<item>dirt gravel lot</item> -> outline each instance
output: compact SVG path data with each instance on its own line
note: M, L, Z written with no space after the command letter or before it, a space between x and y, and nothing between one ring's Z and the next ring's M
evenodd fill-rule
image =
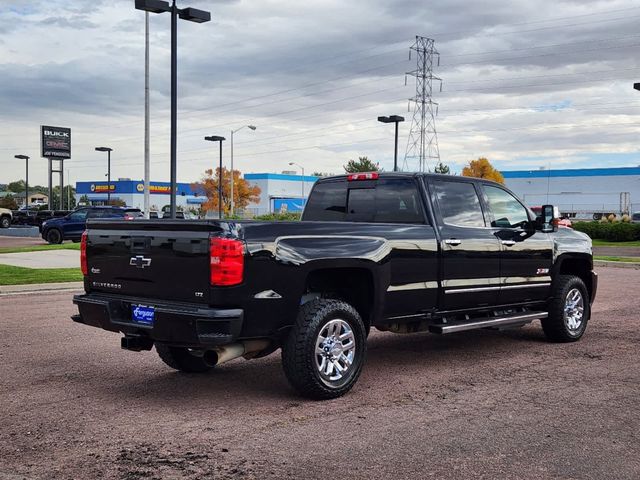
M542 479L640 479L640 317L640 270L605 268L600 270L600 288L591 323L582 342L560 345L545 342L538 322L518 331L478 331L453 336L372 334L368 359L361 380L347 397L327 402L310 402L297 397L286 383L277 354L252 362L234 361L205 376L179 374L165 367L153 352L135 353L119 350L119 336L70 322L74 310L69 293L0 297L0 479L36 478L75 479L333 478Z

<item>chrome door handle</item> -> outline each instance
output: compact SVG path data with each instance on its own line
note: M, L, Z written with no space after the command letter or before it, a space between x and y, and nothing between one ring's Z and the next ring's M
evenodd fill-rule
M507 246L512 246L516 244L516 241L512 240L503 240L502 239L501 244Z
M462 242L461 240L457 239L446 239L445 242L446 244L454 246L460 245Z

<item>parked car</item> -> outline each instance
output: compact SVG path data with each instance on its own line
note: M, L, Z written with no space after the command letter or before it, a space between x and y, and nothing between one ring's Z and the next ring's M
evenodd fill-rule
M82 234L85 229L87 219L117 219L130 220L141 217L142 213L139 209L135 208L101 206L99 207L88 207L78 209L60 218L51 218L42 223L41 232L41 237L51 244L59 244L66 240L71 240L76 242L80 241Z
M13 215L11 210L3 208L0 208L0 228L9 228L13 220Z
M633 212L631 216L631 222L634 223L640 223L640 212Z
M281 348L284 371L291 385L306 397L323 399L341 396L353 387L363 367L370 327L397 333L428 331L440 335L475 329L518 327L539 319L549 341L570 343L583 337L597 290L597 277L593 270L591 239L585 234L568 229L555 236L554 207L544 206L538 219L503 185L480 179L442 175L382 173L373 172L322 178L314 184L301 221L281 222L218 220L144 220L128 222L90 218L80 247L85 293L73 298L80 312L72 317L76 322L123 334L121 347L134 351L154 349L169 367L186 372L205 372L229 359L263 357Z

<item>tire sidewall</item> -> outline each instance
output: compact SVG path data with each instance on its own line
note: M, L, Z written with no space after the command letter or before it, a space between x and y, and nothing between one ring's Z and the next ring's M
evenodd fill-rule
M355 316L353 312L337 303L328 305L328 309L323 310L322 314L317 316L314 320L311 330L313 333L308 340L307 347L307 353L312 358L310 363L313 367L313 374L318 382L326 388L330 390L339 390L350 384L357 380L365 360L366 352L366 330L362 321L359 316ZM355 347L355 353L354 360L346 375L339 380L333 382L323 378L316 366L315 352L317 337L326 324L335 319L340 319L348 323L354 335Z

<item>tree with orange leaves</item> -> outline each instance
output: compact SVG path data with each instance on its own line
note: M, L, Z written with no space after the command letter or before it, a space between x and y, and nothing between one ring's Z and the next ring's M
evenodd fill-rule
M220 173L220 169L218 167L215 172L211 169L206 170L200 182L192 184L192 189L202 195L207 196L207 201L201 205L203 210L212 211L218 211L218 189ZM246 208L249 203L254 203L259 202L261 190L258 186L252 186L242 177L240 171L234 170L233 174L234 184L233 195L234 193L234 207L240 210ZM222 172L222 205L224 214L228 214L230 209L230 171L223 167Z
M481 157L476 160L471 160L468 165L463 168L462 172L462 176L482 178L494 181L499 183L504 184L504 178L502 174L492 166L488 159L483 157Z

